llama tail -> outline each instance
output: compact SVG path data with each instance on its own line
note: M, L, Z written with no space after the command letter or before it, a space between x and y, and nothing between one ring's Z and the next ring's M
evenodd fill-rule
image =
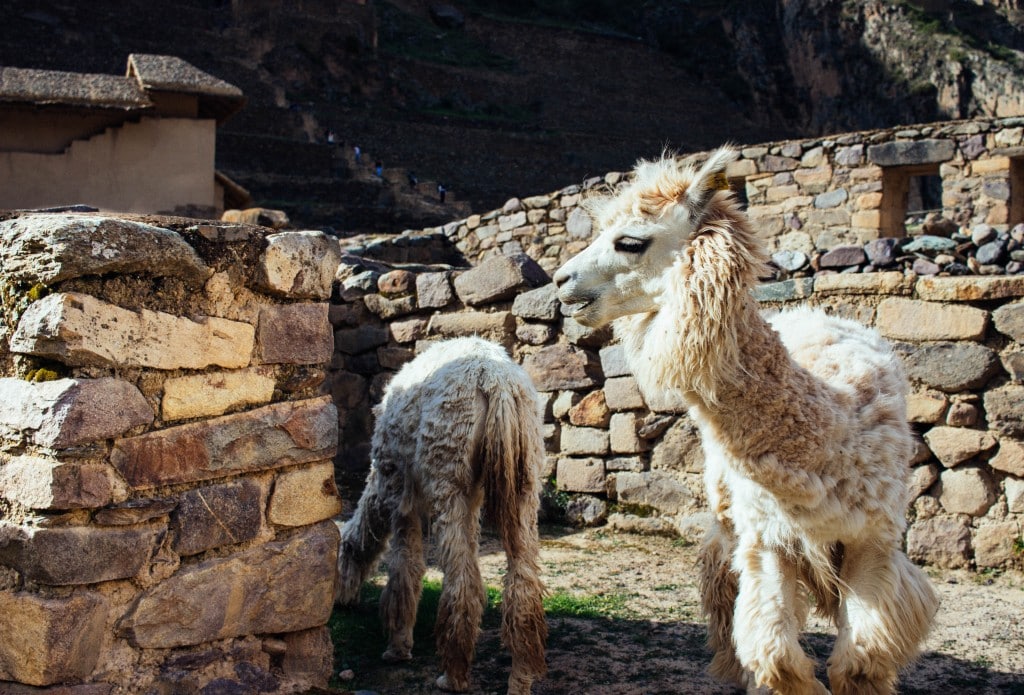
M548 632L542 601L544 589L540 578L537 518L539 503L539 480L544 454L543 436L535 391L522 384L513 382L512 387L491 389L485 421L484 435L480 443L480 456L486 511L489 521L498 529L507 557L507 571L504 578L502 609L502 641L512 652L512 673L509 680L509 692L529 693L531 680L546 674L545 647Z
M335 591L335 602L348 606L357 600L360 588L373 572L382 553L390 534L390 514L385 503L385 495L382 489L379 470L374 466L371 471L353 517L343 525L337 565L338 575Z

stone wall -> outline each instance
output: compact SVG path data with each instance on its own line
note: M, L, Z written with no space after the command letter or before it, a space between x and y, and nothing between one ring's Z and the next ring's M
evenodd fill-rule
M253 226L156 217L25 213L0 216L0 692L116 693L293 692L324 682L331 672L330 615L341 505L335 479L354 500L366 473L372 410L390 376L430 341L472 333L500 342L528 371L545 398L547 510L575 521L697 537L708 522L701 478L703 456L695 429L677 402L645 402L607 330L592 331L562 316L548 273L589 243L593 229L579 202L588 189L616 185L629 175L612 173L553 194L511 199L502 210L384 239L331 239L318 232L274 232ZM729 174L776 253L776 280L756 288L767 310L805 301L875 326L895 344L914 386L908 416L921 439L913 465L908 550L920 562L977 568L1020 566L1024 517L1024 274L1019 274L1024 233L1019 163L1024 122L983 120L745 148ZM885 219L903 221L903 192L936 169L942 177L942 215L912 232L930 232L886 245Z
M0 221L0 564L0 692L104 695L112 693L295 692L326 683L332 668L332 645L326 624L332 607L340 502L332 471L339 427L336 407L320 390L333 350L327 302L338 261L337 246L319 232L272 233L263 228L179 219L27 214Z
M741 157L727 169L734 190L748 201L750 217L769 240L772 251L794 251L808 256L843 245L861 245L873 239L906 235L905 213L917 210L916 185L925 176L941 177L941 216L957 225L971 227L985 222L1001 232L1024 219L1024 118L1005 118L931 124L740 147ZM550 272L587 245L591 235L590 220L577 204L589 190L619 183L626 174L614 172L549 194L510 199L502 209L456 221L432 231L444 233L473 265L492 254L526 252Z
M645 402L607 330L592 331L561 315L555 292L543 269L526 254L493 255L470 270L417 266L393 269L351 255L343 258L339 291L330 310L337 350L330 378L345 430L341 469L364 473L370 409L390 375L431 340L476 333L501 343L524 365L545 399L548 501L557 500L574 522L679 534L697 540L709 520L702 485L703 455L695 427L676 402ZM755 292L767 311L806 301L875 327L894 344L913 385L907 414L920 441L913 461L908 552L916 561L950 567L991 568L1021 565L1024 478L1024 275L989 277L932 277L903 270L873 273L829 273L760 285Z

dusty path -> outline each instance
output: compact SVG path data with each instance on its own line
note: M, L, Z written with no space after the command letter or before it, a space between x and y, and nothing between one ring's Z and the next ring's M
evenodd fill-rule
M549 608L548 677L534 686L535 694L575 694L736 693L734 689L717 684L704 673L710 657L704 648L705 630L699 613L695 547L672 539L593 530L546 529L543 533L542 566L549 592L567 601L567 608ZM904 672L899 693L916 694L1024 695L1024 575L1018 571L986 576L963 571L931 571L931 575L942 601L937 623L919 660ZM354 676L347 686L387 695L402 693L438 693L432 686L438 664L429 637L418 642L413 662L393 667L368 658L353 661ZM510 660L497 639L497 611L488 611L473 673L475 694L503 693ZM812 618L804 638L806 650L818 656L820 677L824 679L824 663L834 640L834 630ZM484 544L481 561L486 585L500 587L505 560L497 542L491 538ZM433 569L427 576L440 577Z

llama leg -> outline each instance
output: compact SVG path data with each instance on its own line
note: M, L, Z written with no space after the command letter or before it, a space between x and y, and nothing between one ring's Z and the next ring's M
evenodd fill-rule
M395 502L388 495L385 477L376 468L372 468L353 517L343 526L337 566L338 578L335 590L335 601L343 605L353 604L357 599L362 585L374 571L390 535L391 508Z
M881 547L877 544L865 544L857 547L847 547L841 575L847 587L839 608L837 639L828 669L831 687L837 695L865 694L871 695L895 692L898 669L913 659L926 636L938 606L938 600L925 574L895 547Z
M708 531L700 552L700 589L703 613L708 621L708 646L714 654L708 671L716 678L745 688L747 678L745 670L738 660L733 642L733 618L738 587L738 578L730 565L735 539L728 525L716 520Z
M807 613L800 603L796 564L782 553L766 548L754 539L741 539L734 561L739 574L739 588L736 600L733 635L739 660L752 674L752 681L748 686L766 687L776 692L791 695L818 695L829 692L814 676L814 665L801 648L799 638L802 617Z
M540 544L537 525L538 495L532 492L532 487L520 494L519 517L514 525L516 538L502 538L507 560L507 571L504 578L502 613L502 641L512 652L512 666L508 682L508 695L530 695L533 679L546 674L545 649L547 626L543 605L544 588L540 576L539 556Z
M406 515L396 514L393 524L393 536L386 558L388 569L388 580L381 597L380 607L382 620L389 638L389 646L382 656L385 661L405 661L412 658L413 632L417 610L422 590L422 579L426 569L423 554L423 536L420 516L414 512Z
M482 497L479 491L471 499L454 488L450 494L438 494L439 499L447 499L447 508L440 512L434 525L440 553L440 565L444 575L435 629L437 646L443 673L437 680L438 688L460 693L469 689L469 674L479 632L486 596L477 560L479 541L479 513Z

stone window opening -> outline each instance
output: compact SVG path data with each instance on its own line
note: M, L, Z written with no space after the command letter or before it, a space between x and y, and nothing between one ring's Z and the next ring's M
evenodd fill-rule
M882 200L880 214L880 236L900 238L908 235L914 228L919 226L927 214L933 212L942 213L942 182L938 164L922 164L902 167L887 167L883 170L882 183Z

